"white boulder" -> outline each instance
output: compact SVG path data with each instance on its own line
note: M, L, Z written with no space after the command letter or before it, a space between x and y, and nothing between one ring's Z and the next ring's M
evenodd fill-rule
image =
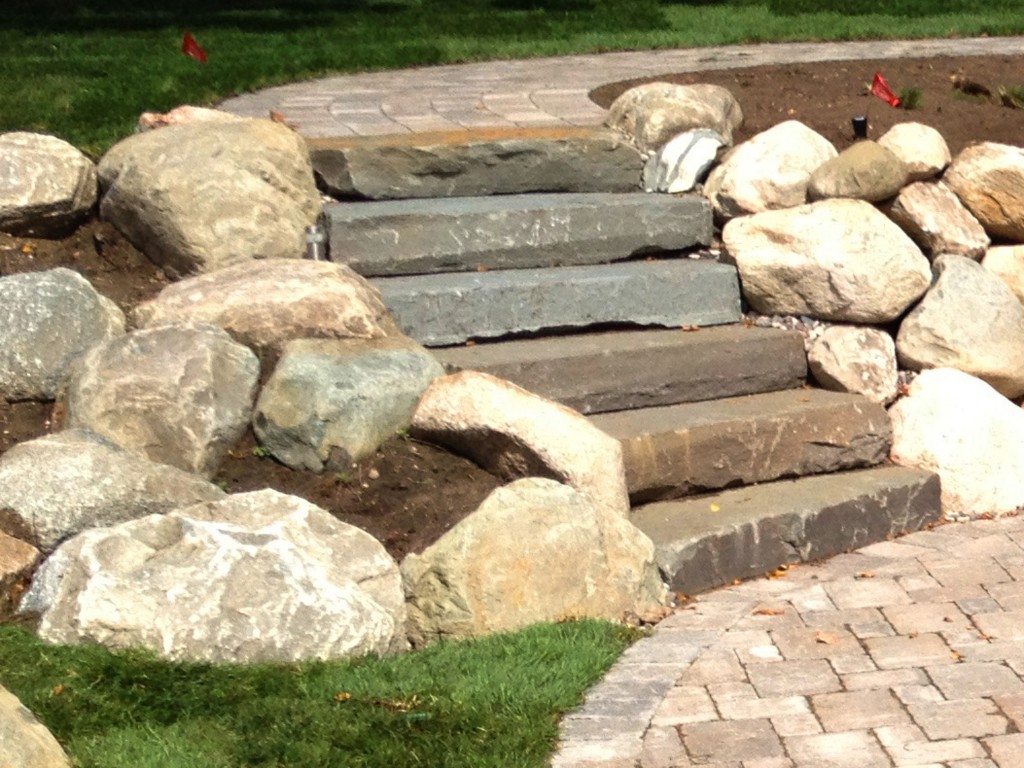
M951 153L945 140L939 132L930 126L915 122L908 122L895 124L878 139L878 143L900 158L906 165L911 182L929 179L939 175L951 162Z

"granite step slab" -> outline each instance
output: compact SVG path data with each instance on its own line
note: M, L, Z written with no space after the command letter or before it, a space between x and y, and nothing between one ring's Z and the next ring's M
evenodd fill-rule
M892 440L890 420L883 407L859 395L806 388L709 401L590 416L591 423L622 442L630 498L634 504L792 477L841 471L880 464L887 458Z
M523 127L391 134L372 137L308 138L314 170L322 187L334 197L352 199L389 199L482 196L543 192L640 192L644 161L640 153L622 134L600 127Z
M632 261L609 265L371 278L402 331L425 346L453 345L473 339L495 338L547 330L582 329L615 325L677 327L738 323L741 315L739 285L735 267L710 260L677 259Z
M924 528L941 520L939 477L929 472L897 466L886 466L863 470L767 483L689 499L657 502L634 509L630 519L654 541L658 565L673 590L693 595L733 581L769 573L781 565L812 561Z
M599 264L640 256L681 251L712 242L712 215L709 201L701 195L680 196L601 193L469 197L330 204L326 206L332 260L346 265L363 276L380 276Z
M676 330L650 330L581 334L489 343L439 349L434 354L450 371L475 369L512 382L532 392L587 414L644 408L732 397L801 387L806 380L807 365L801 333L739 324L698 329L695 333Z

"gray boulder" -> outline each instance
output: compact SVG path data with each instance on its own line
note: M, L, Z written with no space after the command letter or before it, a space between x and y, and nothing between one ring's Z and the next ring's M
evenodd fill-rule
M33 272L0 277L0 396L9 400L50 400L55 397L69 365L76 357L96 344L124 333L126 319L114 303L97 293L83 277L69 269L60 268L41 272Z
M69 430L15 445L0 457L0 510L7 510L0 518L0 526L33 543L48 554L61 542L86 529L112 525L152 514L167 512L182 505L221 499L226 495L216 486L193 474L140 458L92 434L78 430Z
M2 751L3 768L71 768L71 762L55 738L15 696L0 685L0 744Z
M205 323L221 327L239 342L260 352L279 352L285 342L299 338L378 338L399 333L377 290L345 265L307 260L272 259L228 267L211 274L196 276L168 286L156 298L136 306L132 316L137 327L149 328L176 323L189 324Z
M211 476L249 424L260 369L258 358L247 348L234 342L226 332L213 326L167 326L137 331L95 347L77 361L69 378L65 399L68 426L94 432L138 455L188 471Z
M654 563L654 547L650 540L626 519L598 505L587 495L550 479L525 478L493 491L477 510L419 555L409 554L400 566L408 602L410 641L418 647L437 639L467 637L517 629L532 623L588 616L620 621L627 611L643 615L662 607L667 593Z
M629 136L642 152L650 152L658 149L677 135L696 128L708 128L716 132L731 146L733 131L742 126L743 116L742 111L734 96L724 87L706 83L687 85L653 82L635 87L620 95L610 107L605 124Z
M812 173L808 187L808 198L812 200L830 198L851 198L875 202L893 197L907 183L909 172L902 160L879 144L872 141L861 141L852 145L837 156L825 162Z
M50 642L69 644L99 644L111 648L145 647L170 660L239 663L325 659L387 653L405 648L405 616L400 573L380 543L359 529L340 522L323 510L299 498L265 490L188 507L107 528L87 531L62 545L39 570L19 609L42 614L38 634Z
M335 340L309 339L292 341L286 347L272 375L260 393L252 422L258 439L279 461L295 469L338 470L373 453L387 439L410 425L413 411L423 392L435 378L444 375L444 368L430 353L410 339L399 337L391 339L367 340Z
M901 366L914 370L945 367L954 368L983 380L1006 397L1013 398L1024 395L1024 308L1010 289L1000 278L971 259L945 254L934 261L935 282L918 305L902 322L897 337L897 351Z
M97 201L97 172L92 161L72 145L53 136L22 132L0 134L0 230L14 234L45 236L59 235L74 228L87 216Z
M314 222L322 209L306 145L298 134L279 123L263 120L193 122L137 134L120 141L101 159L98 169L103 196L100 207L101 216L110 222L172 278L212 271L236 263L265 258L300 258L304 251L304 227Z

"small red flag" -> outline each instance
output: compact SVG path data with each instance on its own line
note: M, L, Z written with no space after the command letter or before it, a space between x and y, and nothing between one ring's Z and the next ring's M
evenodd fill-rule
M901 103L900 99L894 94L880 73L875 73L871 89L871 93L887 102L892 107L899 107Z
M186 31L184 35L181 49L184 54L196 60L201 63L206 63L208 59L207 53L202 49L190 33Z

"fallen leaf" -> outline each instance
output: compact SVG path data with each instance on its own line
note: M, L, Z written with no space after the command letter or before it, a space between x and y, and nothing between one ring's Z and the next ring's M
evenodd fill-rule
M710 504L709 508L711 512L717 512L721 509L719 505L713 503L711 504Z
M874 573L870 571L864 571L856 574L855 577L857 579L870 579L875 577Z
M815 635L816 642L829 645L835 645L840 642L839 637L833 633L824 631L818 631Z
M965 659L964 655L954 650L950 654L951 658L958 662L963 662Z
M339 702L349 701L352 697L352 693L345 691L339 692L334 695L333 700Z
M700 327L696 325L683 325L681 328L682 331L687 332L695 332L700 330Z
M753 615L775 616L780 615L784 615L786 611L782 608L760 607L753 611Z
M64 690L63 684L57 684L53 689L53 695L57 696L61 695Z

